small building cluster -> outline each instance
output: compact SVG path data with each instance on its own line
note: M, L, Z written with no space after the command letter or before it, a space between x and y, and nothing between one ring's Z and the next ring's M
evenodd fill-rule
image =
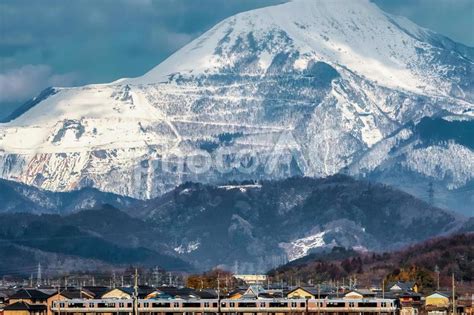
M255 301L263 305L260 301L277 301L288 301L290 305L297 304L290 301L307 301L309 306L311 301L319 307L319 301L326 301L324 305L332 303L350 307L356 301L368 305L375 301L393 301L397 313L401 315L446 315L450 314L473 315L473 306L474 294L460 296L456 296L454 301L450 292L434 292L424 295L419 293L416 283L399 282L389 285L387 290L358 288L350 290L342 290L320 286L303 286L284 288L269 285L263 286L257 282L248 286L236 289L225 294L212 289L195 290L191 288L167 286L160 287L142 286L137 287L137 299L143 302L149 300L154 306L156 301L161 301L160 305L171 304L179 305L174 301L186 301L213 300L209 304L226 305L221 301L227 301L231 307L234 303L229 301L243 302ZM106 305L108 301L123 301L124 309L116 313L128 314L127 308L134 297L135 291L133 287L119 287L113 288L88 286L79 288L73 287L64 287L56 288L48 287L11 289L5 288L0 290L0 315L53 315L58 313L55 308L63 302L71 301L76 304L91 305L88 301ZM383 315L391 312L378 312ZM343 313L352 313L348 311Z

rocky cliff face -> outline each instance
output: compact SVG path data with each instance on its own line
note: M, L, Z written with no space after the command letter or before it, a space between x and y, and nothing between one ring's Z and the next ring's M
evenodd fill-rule
M276 179L296 175L323 177L346 171L356 176L374 176L383 180L397 173L418 179L412 191L425 198L427 182L434 182L438 190L446 194L455 189L467 189L472 182L474 154L471 147L459 143L435 144L421 149L415 145L404 145L413 135L407 124L416 124L424 117L446 117L451 120L472 120L474 113L473 49L463 46L403 19L385 13L368 1L319 1L297 0L285 4L246 12L226 19L167 59L142 77L119 80L109 84L47 90L0 126L0 177L55 191L66 191L90 186L105 191L142 199L156 197L187 181L218 183L234 179ZM388 151L403 152L403 162L395 163L386 157ZM405 182L390 180L391 184L406 189ZM380 170L390 170L390 176L379 177ZM443 205L457 207L448 201ZM459 159L467 161L460 166Z

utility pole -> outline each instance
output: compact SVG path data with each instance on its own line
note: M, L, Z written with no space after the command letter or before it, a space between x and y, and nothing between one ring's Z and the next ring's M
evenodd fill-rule
M454 273L452 273L452 314L455 315L456 315L456 308L455 291L455 282Z
M138 273L137 269L135 269L134 284L133 303L133 315L138 315Z
M437 275L437 291L441 290L440 289L440 271L438 265L435 265L435 272Z
M320 283L318 283L318 303L317 301L318 305L318 315L320 315L320 304L321 306L320 302L321 304L320 299Z
M41 270L41 264L39 263L38 262L37 278L37 286L40 286L41 284L41 277L42 279Z
M219 273L217 276L217 287L218 301L220 301L220 284ZM257 292L257 299L258 297L258 290Z
M217 287L218 303L218 311L217 315L220 315L220 301L221 303L220 298L220 281L219 276L220 276L218 272L217 277Z
M383 279L382 282L382 297L384 300L385 296L385 279Z

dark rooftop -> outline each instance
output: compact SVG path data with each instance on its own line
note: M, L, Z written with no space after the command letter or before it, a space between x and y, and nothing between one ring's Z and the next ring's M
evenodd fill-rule
M41 304L29 304L25 302L21 301L13 304L8 305L3 309L6 310L18 310L37 311L46 311L46 306Z
M13 299L35 299L40 300L42 299L46 300L50 295L47 294L39 290L33 289L20 289L8 298Z

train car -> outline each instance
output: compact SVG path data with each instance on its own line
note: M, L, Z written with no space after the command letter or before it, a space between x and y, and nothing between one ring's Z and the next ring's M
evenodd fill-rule
M306 300L302 299L296 299L292 300L286 299L225 299L220 301L220 312L225 313L258 313L262 312L267 313L304 313L306 310Z
M396 300L390 299L384 299L375 298L371 299L308 299L308 313L315 313L321 312L328 313L338 313L342 312L347 313L383 313L387 314L394 313L397 309L397 305Z
M219 310L219 299L204 299L182 300L172 300L160 300L163 301L169 301L170 306L171 307L167 309L163 307L148 307L139 308L140 311L149 312L181 312L186 313L190 312L209 313L217 313ZM145 304L146 302L153 303L153 300L143 300ZM157 302L159 300L154 300L156 304Z
M261 313L274 314L278 313L293 314L315 314L319 313L330 314L342 313L347 314L395 314L398 309L397 300L376 298L368 299L282 299L225 299L221 300L215 299L193 299L189 300L171 299L141 299L137 300L139 312L146 314L161 313L180 313L184 314L197 313ZM131 313L133 308L133 299L100 299L94 300L72 299L66 300L54 301L52 307L53 312L57 313L94 314L102 314L106 313L119 314Z
M130 299L101 299L95 300L73 299L67 300L53 301L52 305L52 309L54 312L69 313L109 313L130 312L132 311L133 301Z

